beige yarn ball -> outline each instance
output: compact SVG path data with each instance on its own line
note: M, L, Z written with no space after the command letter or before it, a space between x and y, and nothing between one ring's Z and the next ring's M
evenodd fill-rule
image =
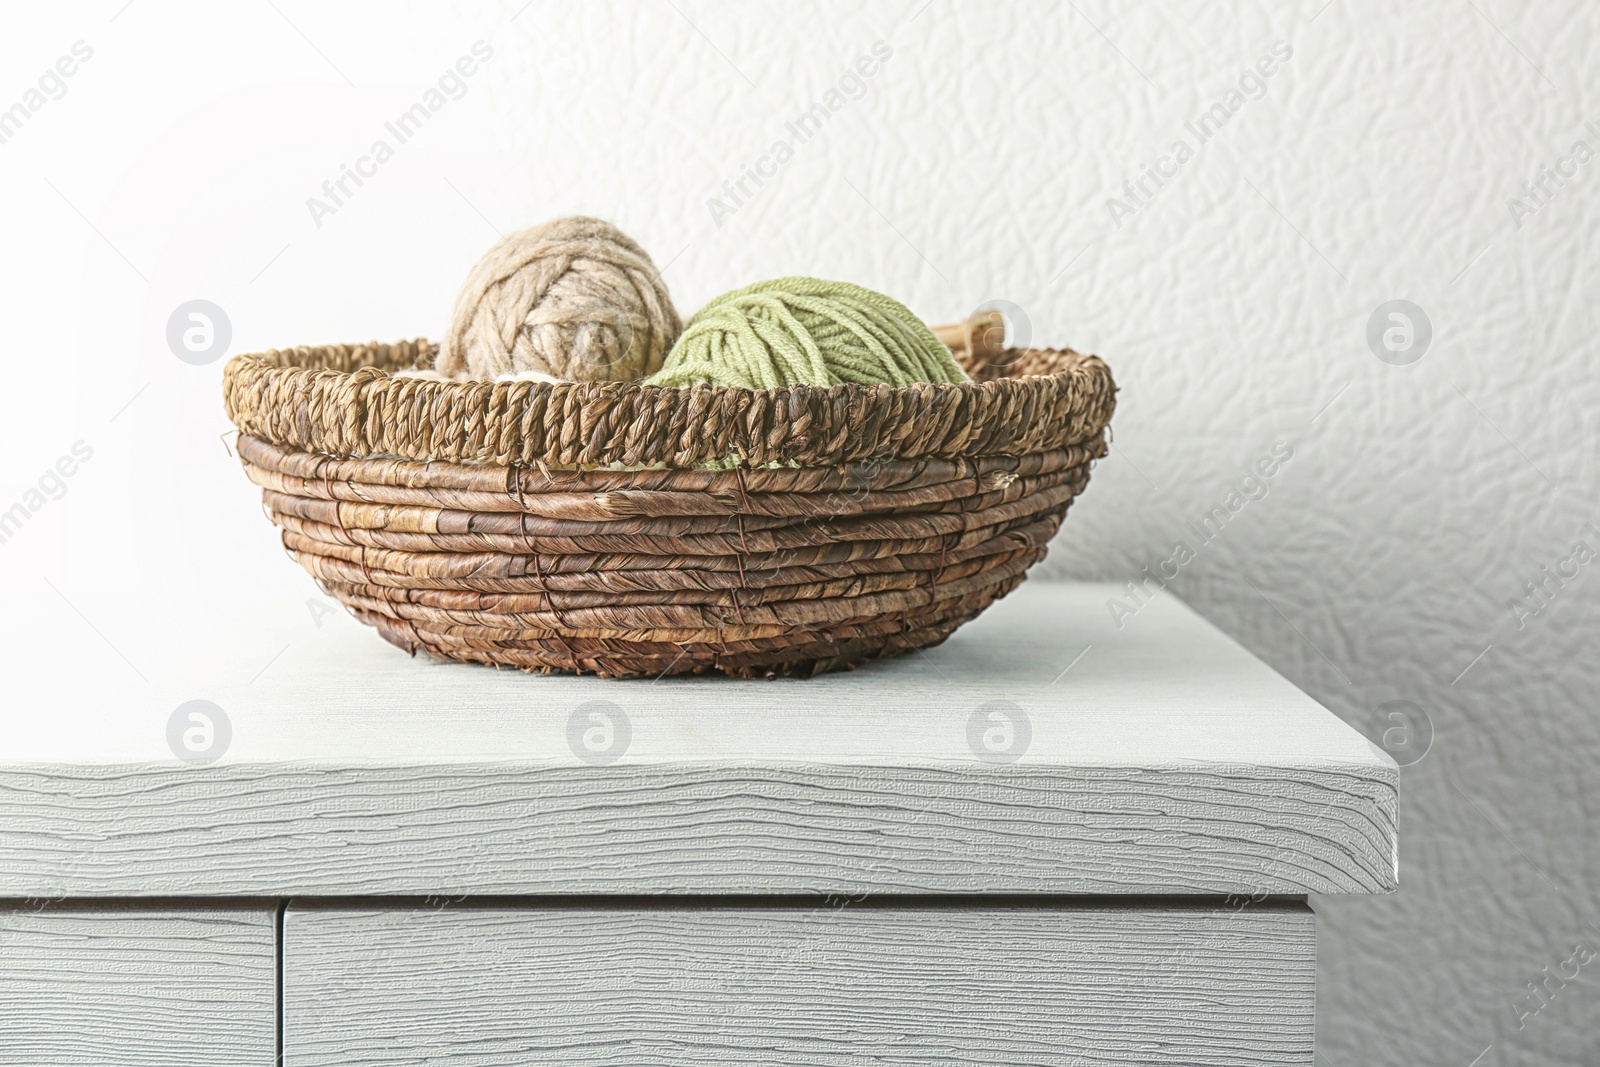
M607 221L571 216L514 233L493 247L472 269L457 303L435 365L442 374L455 379L493 380L503 375L529 371L569 381L638 380L657 372L683 325L652 259L638 244Z

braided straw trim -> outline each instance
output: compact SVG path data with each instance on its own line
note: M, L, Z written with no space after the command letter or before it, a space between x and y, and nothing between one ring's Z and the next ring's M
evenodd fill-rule
M1115 385L1101 359L1067 350L1007 350L991 364L966 363L973 382L900 387L847 385L756 390L701 386L678 389L625 383L461 382L395 377L389 372L432 365L438 347L421 341L301 348L235 356L224 369L226 413L242 433L294 450L344 458L379 457L505 466L665 466L687 468L735 458L750 466L778 463L820 468L860 460L1013 456L1083 446L1101 436L1113 412Z

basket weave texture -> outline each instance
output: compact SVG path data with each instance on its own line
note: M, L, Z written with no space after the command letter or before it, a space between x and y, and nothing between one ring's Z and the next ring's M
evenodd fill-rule
M240 431L238 451L289 551L327 592L399 647L444 658L532 670L656 676L714 669L740 676L818 673L938 643L1016 585L1040 558L1105 445L1116 386L1101 359L1066 350L955 351L974 380L957 385L796 387L761 391L717 387L661 388L624 383L458 382L393 376L390 371L431 366L437 347L415 341L269 351L232 358L223 375L227 413Z

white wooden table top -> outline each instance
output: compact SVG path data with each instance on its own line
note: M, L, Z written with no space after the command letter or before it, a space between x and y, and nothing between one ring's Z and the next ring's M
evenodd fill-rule
M0 714L0 895L867 891L1153 893L1230 892L1384 892L1394 889L1397 770L1386 755L1173 598L1161 595L1118 629L1105 606L1115 587L1029 582L939 648L816 679L767 681L701 677L636 682L533 675L410 658L342 615L311 624L303 601L236 616L208 641L184 642L147 685L80 661L35 665L65 680L48 716L17 706ZM222 708L232 733L216 761L197 765L175 758L168 731L175 708L199 698Z

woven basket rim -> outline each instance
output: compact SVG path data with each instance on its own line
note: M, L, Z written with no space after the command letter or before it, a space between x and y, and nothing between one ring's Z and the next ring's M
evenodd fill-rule
M306 346L235 355L224 368L225 411L240 431L284 447L344 458L380 457L502 466L606 467L617 466L697 467L713 461L741 465L831 466L852 461L1021 454L1080 445L1103 435L1115 405L1116 384L1103 360L1068 349L1006 349L990 362L975 365L966 351L956 351L974 380L957 384L796 386L764 390L722 386L661 387L629 382L461 382L397 376L391 371L431 367L438 345L419 339L400 342Z

